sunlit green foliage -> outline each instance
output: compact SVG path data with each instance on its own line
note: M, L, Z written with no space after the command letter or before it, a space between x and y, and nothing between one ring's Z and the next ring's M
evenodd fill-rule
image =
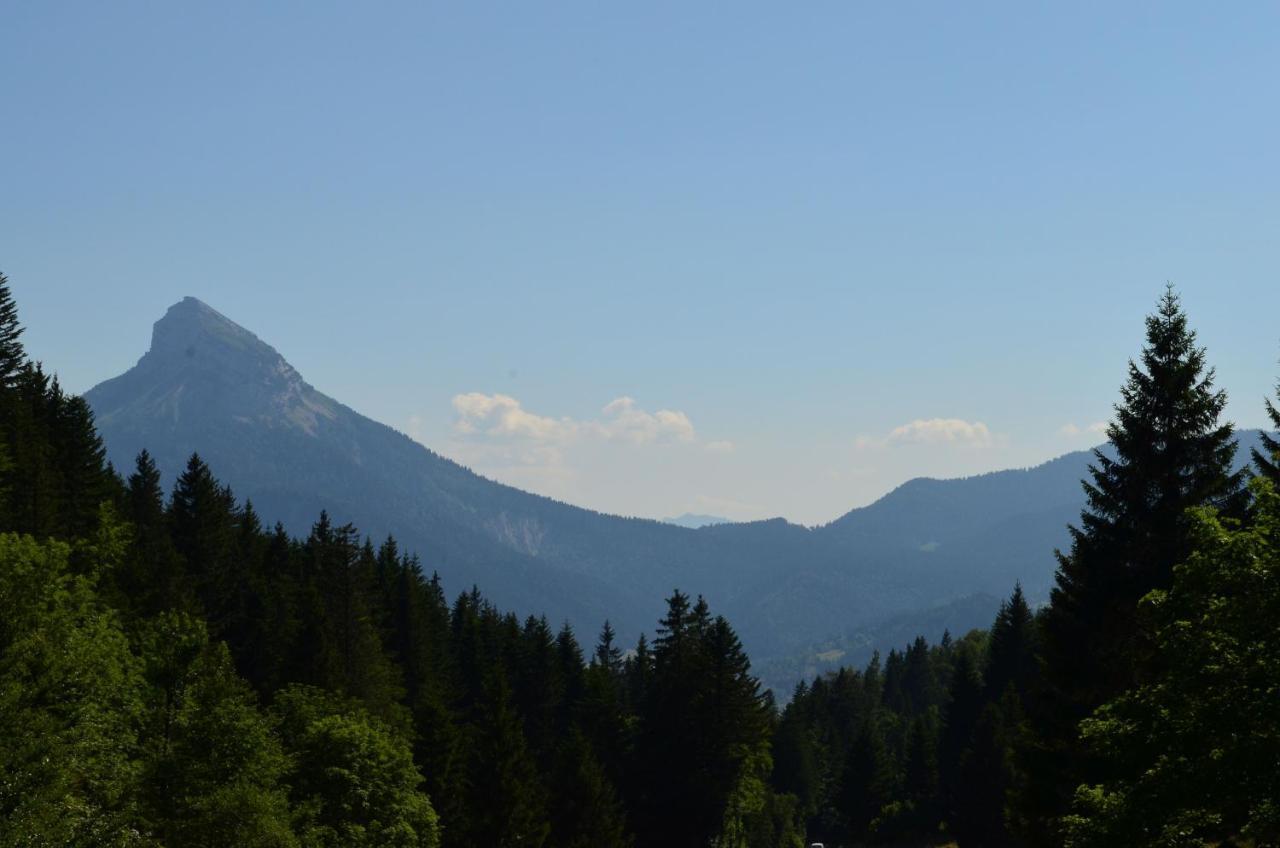
M1242 837L1266 846L1280 840L1280 711L1276 708L1280 689L1280 498L1270 481L1254 481L1255 511L1248 527L1226 519L1207 509L1193 514L1194 553L1176 571L1171 589L1153 591L1143 601L1141 612L1156 645L1156 675L1103 707L1083 727L1085 741L1105 759L1116 778L1077 790L1074 814L1068 818L1070 846L1172 846L1209 844Z
M131 652L115 613L98 603L89 578L69 573L70 546L59 542L44 542L11 534L0 534L0 718L0 845L145 844L144 836L133 825L141 769L137 753L143 713L140 664Z

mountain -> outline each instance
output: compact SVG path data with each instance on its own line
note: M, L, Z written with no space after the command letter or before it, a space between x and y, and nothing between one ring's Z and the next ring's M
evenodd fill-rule
M679 516L663 519L663 523L693 529L697 529L708 526L731 523L729 519L710 515L685 513Z
M811 681L815 676L847 667L864 668L877 651L884 657L893 649L901 650L919 635L936 644L948 633L957 638L976 628L990 628L1003 599L989 594L977 593L929 608L900 613L816 642L787 656L771 658L754 664L753 669L765 687L773 689L781 701L788 698L795 683L802 680Z
M390 533L421 556L425 570L438 570L450 594L478 585L498 606L569 621L589 641L607 616L628 641L656 621L672 588L705 595L715 611L729 615L755 658L786 657L834 634L851 633L893 616L927 612L979 592L1003 597L1019 579L1033 598L1046 592L1054 570L1053 548L1067 543L1066 524L1076 519L1084 499L1079 483L1091 455L1078 451L1032 469L1005 471L959 480L912 480L875 502L820 528L805 528L779 519L688 528L656 521L612 516L564 504L483 478L313 388L272 346L198 300L186 297L155 323L150 349L131 370L87 392L112 463L127 471L142 448L150 450L170 484L194 451L242 498L249 497L261 515L304 535L323 508L338 522L351 522L376 540Z

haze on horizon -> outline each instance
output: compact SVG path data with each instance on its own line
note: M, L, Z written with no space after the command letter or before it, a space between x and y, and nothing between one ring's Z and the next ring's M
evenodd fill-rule
M27 347L77 392L124 371L145 351L151 324L184 295L195 295L274 346L318 389L499 481L604 511L659 517L689 512L822 523L916 475L953 476L1027 465L1095 444L1164 281L1174 281L1232 403L1227 414L1239 427L1258 427L1277 372L1277 174L1269 163L1280 137L1280 118L1257 93L1280 74L1280 9L1262 4L1117 9L1111 3L1036 10L1019 5L768 8L742 5L731 15L684 7L387 8L379 17L326 4L237 9L35 4L9 9L0 68L6 203L0 209L0 263L22 308Z

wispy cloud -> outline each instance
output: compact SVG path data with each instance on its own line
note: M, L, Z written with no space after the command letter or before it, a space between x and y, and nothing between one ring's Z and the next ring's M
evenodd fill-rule
M500 393L468 392L452 397L452 436L443 447L448 456L479 472L510 484L578 504L608 509L618 479L654 481L688 480L700 466L726 466L710 454L730 454L735 446L727 440L703 440L687 412L670 408L648 409L631 396L619 396L602 406L596 414L582 417L549 415L526 406L518 397ZM424 428L421 417L409 418L410 435L421 440ZM688 484L671 484L655 500L669 501L673 492L686 491ZM668 514L672 506L647 507L648 514Z
M516 398L502 394L488 395L474 392L455 396L452 403L456 416L454 430L462 436L480 436L545 443L562 444L588 439L595 439L634 445L694 441L697 433L689 417L683 411L660 409L652 412L642 409L633 398L625 396L617 398L604 406L598 419L577 420L569 417L554 418L530 412Z
M994 443L995 436L984 422L978 421L971 422L954 418L932 418L914 420L894 428L883 437L861 435L855 441L855 448L862 449L901 445L953 445L971 447L988 447Z
M1105 436L1108 424L1104 421L1100 421L1080 427L1071 421L1061 427L1058 431L1059 435L1068 438L1078 438L1084 436L1088 436L1092 438L1096 438Z

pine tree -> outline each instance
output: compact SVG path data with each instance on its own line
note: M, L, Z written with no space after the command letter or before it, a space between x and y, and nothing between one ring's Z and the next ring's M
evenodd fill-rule
M815 739L815 734L800 711L787 708L775 730L772 746L774 763L771 783L781 792L792 794L798 799L799 811L803 817L811 817L817 812L821 800L822 786L818 746ZM792 706L802 701L809 691L802 682L792 698Z
M1280 439L1263 431L1260 435L1263 450L1252 449L1252 457L1259 475L1264 477L1280 487ZM1274 429L1280 432L1280 409L1268 399L1264 399L1266 413ZM1277 384L1277 399L1280 400L1280 384Z
M230 618L233 591L232 576L236 551L236 504L230 490L220 485L209 468L198 455L193 453L183 473L177 478L169 506L169 523L174 546L183 559L192 587L215 638L221 637Z
M928 809L937 799L939 780L937 753L938 740L936 726L929 713L915 717L909 725L904 766L904 787L906 798L917 806L924 818L933 818L934 811Z
M653 657L653 680L642 709L636 781L642 802L633 821L641 844L704 846L726 827L726 804L761 771L768 773L761 759L767 746L769 714L738 637L723 617L712 618L705 600L700 597L691 607L688 596L678 591L669 598L667 614L660 622Z
M9 495L7 522L8 529L40 537L63 536L60 496L63 492L57 466L57 450L53 438L57 431L54 423L61 398L52 381L39 364L28 363L18 372L11 392L5 392L5 434L9 441L11 471L7 480Z
M953 832L961 848L1001 848L1018 844L1011 832L1006 818L1011 793L1020 777L1017 771L1015 754L1025 725L1019 699L1013 689L1009 687L1001 699L985 705L973 730L970 747L959 764L962 792L951 823Z
M641 710L641 725L634 779L642 806L634 814L635 827L640 844L705 845L719 828L719 811L708 810L702 770L700 727L696 720L696 708L705 671L705 659L698 640L699 618L687 595L677 590L667 599L667 613L660 622L654 644L652 679Z
M1037 779L1060 787L1048 810L1039 811L1044 831L1049 832L1052 818L1064 812L1071 788L1082 779L1087 766L1067 754L1079 721L1093 709L1133 685L1149 651L1135 623L1134 611L1140 598L1153 589L1169 587L1174 567L1190 552L1188 507L1211 505L1237 515L1244 511L1243 471L1232 471L1236 446L1230 425L1219 420L1228 398L1214 387L1214 376L1171 286L1146 321L1146 343L1139 363L1132 363L1107 435L1115 456L1098 449L1086 487L1087 505L1078 528L1073 527L1070 553L1062 553L1043 632L1044 665L1051 699L1037 719L1045 747L1062 755L1045 759Z
M106 462L104 445L95 428L92 411L82 397L64 395L55 379L53 389L57 398L53 422L56 459L58 470L61 533L70 536L86 535L96 527L99 506L113 495L114 474L109 473Z
M1012 686L1019 698L1025 699L1038 678L1036 622L1019 583L1010 598L1002 603L990 632L988 650L988 659L984 675L985 696L990 700L999 700L1007 687Z
M584 737L576 730L567 734L559 745L557 766L552 776L552 799L550 807L550 836L548 844L563 848L629 848L634 842L626 830L625 815L614 789Z
M640 633L634 653L624 661L623 675L625 683L625 691L626 701L633 712L638 712L640 706L647 699L651 687L653 672L653 657L645 633Z
M611 674L616 674L620 671L622 663L622 652L616 646L615 641L616 635L609 621L605 620L591 661L601 667Z
M16 304L11 294L7 277L0 271L0 390L12 388L26 361L25 353L20 338L24 329L19 323Z
M867 720L849 749L842 771L836 800L845 825L845 832L849 840L862 840L869 834L873 821L880 815L882 808L894 798L898 789L894 766L884 738L883 730L873 720Z
M532 757L529 753L508 685L499 670L494 670L486 684L482 711L474 728L470 746L469 797L467 821L453 823L458 833L449 834L450 845L485 845L500 848L540 848L549 836L550 824L547 818L545 794Z
M698 696L696 723L701 729L701 755L705 764L699 789L706 794L708 807L721 807L742 779L744 769L749 768L753 752L764 747L770 734L770 715L758 681L750 672L750 662L735 632L723 616L716 616L704 630L705 671L699 682L702 689Z
M1052 685L1084 711L1125 689L1134 679L1133 659L1142 653L1135 639L1132 610L1145 592L1170 585L1173 566L1188 554L1186 508L1209 504L1237 512L1243 504L1242 471L1232 471L1236 444L1229 424L1218 421L1227 401L1225 392L1214 388L1214 370L1206 367L1204 348L1199 348L1176 295L1170 287L1147 323L1147 341L1139 365L1132 362L1114 422L1107 431L1116 458L1096 450L1091 483L1085 483L1088 505L1079 528L1072 528L1072 551L1059 557L1059 571L1046 621L1046 657Z
M968 652L960 652L953 670L946 712L939 742L938 757L940 772L940 790L946 810L946 818L953 831L963 832L963 822L968 817L972 790L965 768L966 759L971 755L974 732L985 703L981 678Z
M570 624L565 621L556 637L557 672L561 686L557 710L556 743L562 741L570 731L571 726L575 723L579 706L582 702L586 691L586 668L583 653Z
M9 291L7 278L0 272L0 529L16 528L10 497L14 494L14 443L19 438L18 415L19 400L14 390L18 375L25 362L25 353L19 338L23 330L18 322L16 306Z
M524 625L520 641L520 655L514 669L515 693L517 708L523 719L526 740L543 773L547 773L552 765L564 687L554 636L545 617L529 616Z
M378 593L372 570L372 551L361 546L357 530L349 524L334 529L323 514L307 544L315 568L313 592L319 595L322 620L317 626L324 632L323 642L331 652L323 664L324 686L356 698L375 716L397 728L408 723L402 710L403 692L399 670L389 659L384 648L384 639L377 626L376 600Z
M628 714L624 707L621 677L616 673L611 673L602 663L594 661L585 671L583 696L575 706L576 713L575 728L585 736L611 783L619 789L623 789L630 752L631 730Z

